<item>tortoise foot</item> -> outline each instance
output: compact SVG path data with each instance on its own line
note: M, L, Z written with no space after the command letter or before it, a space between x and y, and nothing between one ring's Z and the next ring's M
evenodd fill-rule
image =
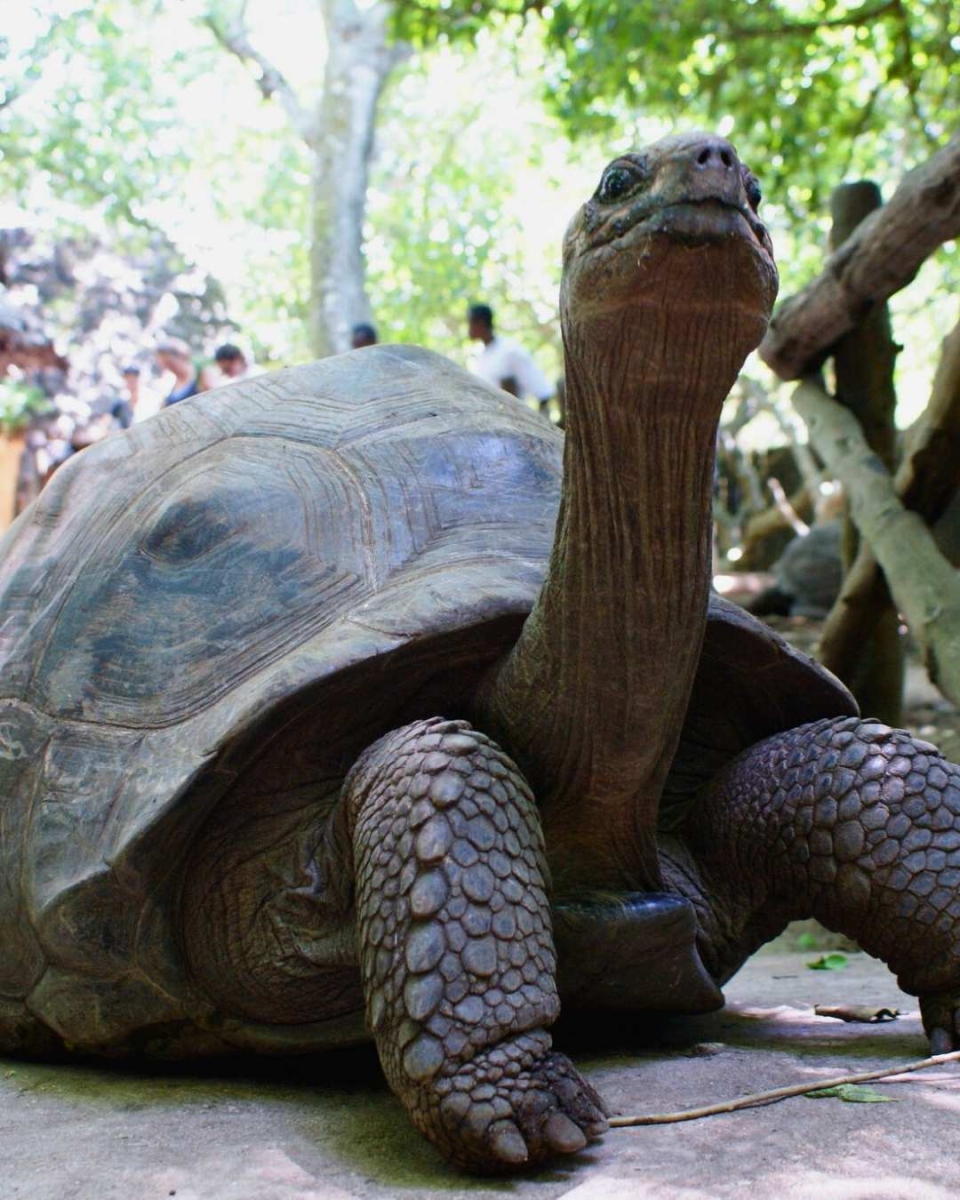
M541 831L536 806L521 773L501 749L461 721L422 721L389 734L364 754L347 780L343 796L352 817L360 959L368 1019L388 1081L419 1127L448 1159L473 1171L500 1172L519 1168L557 1152L576 1152L603 1127L599 1100L562 1056L551 1053L548 1027L559 1013Z
M438 1082L438 1116L451 1161L470 1170L485 1173L501 1173L536 1164L556 1156L578 1152L607 1129L606 1113L602 1100L564 1055L550 1051L550 1036L538 1030L501 1043L479 1054L454 1075Z

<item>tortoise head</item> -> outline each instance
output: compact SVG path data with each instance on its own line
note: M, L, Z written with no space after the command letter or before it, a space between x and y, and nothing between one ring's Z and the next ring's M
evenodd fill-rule
M650 318L678 316L703 327L713 315L722 319L722 340L729 355L741 359L761 340L775 299L778 279L769 233L757 213L761 189L730 143L713 134L691 133L667 137L644 150L619 156L605 168L596 192L578 211L565 234L561 306L567 350L591 352L599 341L604 349L642 341L644 354L656 353ZM718 346L710 346L709 358L724 351Z

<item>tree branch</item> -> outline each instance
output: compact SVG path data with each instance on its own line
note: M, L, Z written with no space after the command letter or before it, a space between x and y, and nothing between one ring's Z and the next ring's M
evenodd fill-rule
M615 1116L609 1119L610 1128L621 1128L682 1122L768 1104L788 1098L860 1083L889 1079L913 1072L960 1061L960 1051L953 1051L911 1063L825 1079L813 1080L804 1083L739 1097L734 1100L677 1112L639 1116Z
M297 132L309 146L313 146L317 135L315 123L309 111L300 101L295 90L280 70L253 46L244 23L246 4L244 0L228 24L209 11L200 20L209 28L220 45L245 64L252 64L260 71L256 83L265 100L276 98L283 108Z
M927 410L916 428L910 445L897 471L894 482L897 493L906 508L916 513L932 527L946 511L960 483L960 328L959 324L945 341ZM876 620L877 596L883 594L884 578L871 546L865 541L860 545L856 559L845 577L841 592L823 627L819 656L824 665L843 679L852 670L858 645L870 634Z
M760 349L761 358L783 379L798 379L813 372L840 337L859 323L870 310L910 282L926 259L945 241L960 235L960 132L925 163L907 174L888 203L865 219L829 259L823 272L800 293L786 301L774 316Z
M808 425L810 440L830 470L842 482L849 499L851 515L863 539L868 542L885 576L896 604L919 641L930 678L948 698L960 703L960 580L955 570L941 553L929 528L917 513L908 511L898 495L893 480L879 458L869 449L855 416L825 393L812 379L800 384L794 394L794 405Z
M884 0L886 1L872 6L866 5L843 16L821 20L794 22L784 22L777 25L738 25L730 22L729 29L736 38L776 38L800 34L812 34L822 29L847 27L854 28L872 24L877 18L892 12L899 12L901 8L899 0Z

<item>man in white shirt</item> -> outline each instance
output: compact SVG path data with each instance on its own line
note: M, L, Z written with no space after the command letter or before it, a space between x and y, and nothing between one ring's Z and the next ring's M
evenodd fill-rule
M472 366L474 373L522 399L532 396L538 401L541 411L546 411L553 389L528 352L514 342L494 334L492 309L487 304L472 304L468 311L468 334L471 339L482 341L483 345Z
M249 362L243 351L237 346L231 343L226 343L216 348L214 360L219 372L208 380L208 387L215 388L255 377L265 373L263 369Z

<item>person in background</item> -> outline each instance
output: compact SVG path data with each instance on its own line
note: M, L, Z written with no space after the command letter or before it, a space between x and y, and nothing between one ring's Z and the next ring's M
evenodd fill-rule
M209 382L193 363L190 350L186 343L177 338L168 338L157 345L155 353L157 363L161 371L171 373L174 378L174 385L164 400L163 407L168 407L206 390L209 386Z
M494 334L493 310L486 304L472 304L468 310L468 337L484 343L472 366L474 373L491 383L525 400L529 395L536 399L542 412L546 412L553 389L528 352L512 341Z
M264 374L263 369L251 363L246 354L236 344L224 343L215 350L214 361L217 373L209 382L209 388L216 388Z
M374 326L368 323L360 323L353 326L351 333L351 348L357 349L377 344L378 340L377 332Z
M119 397L114 403L110 411L110 417L123 429L128 429L134 422L136 418L136 411L140 396L140 368L134 365L127 365L122 372L122 376L127 392L126 397Z

